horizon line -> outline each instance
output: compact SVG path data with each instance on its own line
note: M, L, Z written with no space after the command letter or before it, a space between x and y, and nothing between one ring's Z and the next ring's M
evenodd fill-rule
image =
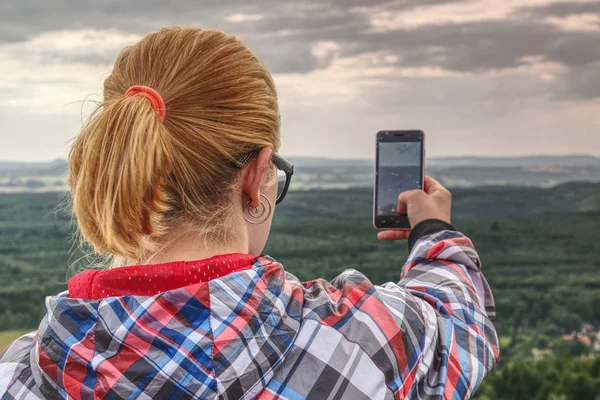
M461 158L467 159L471 158L494 159L529 158L546 157L562 158L569 157L588 157L600 159L600 155L589 153L530 153L532 154L514 155L438 155L425 157L429 159L438 159ZM350 157L346 158L326 156L308 155L298 155L282 154L286 157L291 158L309 158L336 161L347 161L351 160L362 161L371 161L375 159L372 157L367 158L359 157ZM60 161L67 161L67 158L57 157L52 159L40 160L24 160L4 159L0 158L0 163L24 163L33 164L48 163Z

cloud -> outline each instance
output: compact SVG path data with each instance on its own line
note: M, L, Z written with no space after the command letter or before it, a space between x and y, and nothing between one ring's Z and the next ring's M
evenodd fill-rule
M0 104L22 107L32 107L39 113L49 113L64 109L65 106L83 99L91 92L99 93L101 80L108 73L116 55L121 48L134 43L140 39L140 35L120 31L113 29L104 30L87 29L83 30L69 30L45 32L32 37L28 40L11 42L0 44L0 91L11 94L0 97Z
M495 0L466 0L461 1L417 2L415 6L407 8L404 3L400 3L400 7L395 6L381 7L362 6L354 9L368 16L373 30L380 31L399 30L409 30L420 26L433 25L459 24L463 23L489 21L498 21L520 16L524 10L530 10L530 16L546 16L559 17L581 12L594 13L598 12L598 6L590 0L574 0L568 4L563 3L559 0L533 0L517 1ZM569 9L573 13L566 13Z
M251 14L237 13L229 16L225 18L226 21L236 23L242 23L252 21L259 21L263 18L263 14Z
M135 42L146 33L173 24L221 29L240 38L262 59L273 73L280 95L284 133L284 150L299 154L317 154L320 150L310 143L320 142L325 156L334 148L338 156L370 157L371 134L381 127L414 126L430 130L436 139L438 155L461 152L460 140L473 144L469 150L482 153L511 152L511 145L496 143L502 130L510 130L509 139L539 138L538 128L554 139L543 141L546 151L585 151L599 144L583 123L598 129L600 121L592 109L600 100L600 56L600 1L506 0L342 0L289 2L258 0L250 2L181 0L170 3L156 0L53 2L6 0L0 3L0 104L24 117L28 112L47 121L57 118L71 121L80 114L81 101L90 93L100 94L102 82L121 48ZM576 127L578 141L562 143L559 128L569 125ZM65 143L73 128L60 130L60 122L46 123L55 130L58 143ZM21 130L27 125L11 119L9 123ZM453 142L438 132L453 135ZM344 135L350 135L353 140L343 141ZM494 146L485 145L485 140L494 142Z
M600 15L593 13L583 13L581 14L570 15L565 17L550 17L546 18L547 22L560 28L567 31L600 31Z
M553 92L556 99L562 100L577 99L595 99L599 97L600 89L600 62L588 64L574 67L570 69L563 74L562 79L557 80L553 88Z
M558 1L558 2L541 5L534 7L529 6L520 8L520 12L527 12L529 15L537 17L566 17L571 15L592 13L596 14L600 13L600 2L596 1L586 1L582 2L574 1Z

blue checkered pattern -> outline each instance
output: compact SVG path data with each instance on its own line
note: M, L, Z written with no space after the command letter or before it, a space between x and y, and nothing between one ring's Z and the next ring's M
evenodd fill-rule
M0 356L0 395L2 399L195 399L463 399L471 397L499 357L497 336L493 325L494 307L491 292L481 272L479 259L469 239L457 232L446 231L418 240L397 281L375 286L359 271L347 270L329 283L321 279L302 283L269 256L257 257L251 269L235 272L216 279L171 290L151 296L116 296L98 300L73 299L65 296L48 296L46 304L48 311L38 331L21 337Z

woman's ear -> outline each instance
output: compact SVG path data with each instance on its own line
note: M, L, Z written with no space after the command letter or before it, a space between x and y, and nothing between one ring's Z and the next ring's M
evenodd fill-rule
M272 154L272 149L269 147L264 147L259 154L243 167L245 169L244 174L243 193L246 193L251 199L250 205L257 208L260 204L260 188L262 184L264 174L268 167Z

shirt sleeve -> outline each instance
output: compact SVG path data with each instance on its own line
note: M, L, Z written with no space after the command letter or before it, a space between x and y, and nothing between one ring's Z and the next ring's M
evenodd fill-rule
M408 365L411 372L412 382L408 398L468 399L473 395L485 376L497 363L499 356L498 338L492 322L495 315L494 301L490 288L481 272L481 263L471 241L458 231L444 230L419 237L416 241L401 274L401 278L397 285L390 283L382 286L379 291L392 314L403 315L399 326L403 332L405 350L417 356L406 358L416 360L413 365ZM392 296L395 286L402 291L403 301L399 301Z
M436 234L445 230L456 231L456 229L450 224L444 221L437 219L429 219L422 221L413 227L408 238L408 248L410 253L419 239L425 236ZM486 304L491 304L486 309L491 320L495 321L495 311L494 302L491 290L482 274L480 269L475 270L468 267L467 272L470 276L473 282L474 288L476 293L480 298L485 299Z

